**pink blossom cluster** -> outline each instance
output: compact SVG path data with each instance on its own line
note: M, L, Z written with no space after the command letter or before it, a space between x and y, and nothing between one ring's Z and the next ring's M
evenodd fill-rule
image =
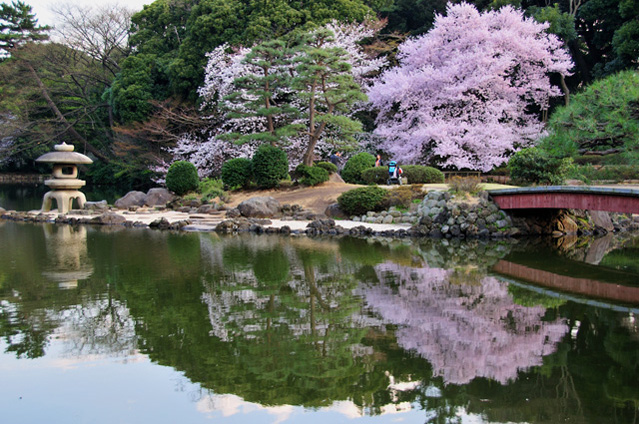
M560 320L549 322L541 320L546 310L542 306L526 307L515 304L507 290L508 284L493 277L483 277L479 283L451 283L450 278L454 271L436 268L411 268L388 263L376 266L376 272L381 283L393 281L394 291L389 284L382 284L367 288L365 292L366 301L385 321L399 326L396 334L399 345L406 349L413 350L432 364L434 374L442 377L446 383L465 384L478 377L485 377L504 384L516 378L518 372L542 364L542 358L554 352L556 345L568 331L566 323Z
M385 138L383 147L403 162L418 163L437 161L443 166L487 171L505 162L513 152L534 142L543 132L544 127L537 112L549 108L549 97L561 95L560 90L550 84L549 73L568 75L573 63L559 38L546 32L547 25L523 16L523 12L509 6L480 14L473 5L463 3L454 5L449 3L446 16L437 16L432 30L425 35L408 40L399 47L398 60L400 64L382 74L368 92L370 103L379 111L376 134Z

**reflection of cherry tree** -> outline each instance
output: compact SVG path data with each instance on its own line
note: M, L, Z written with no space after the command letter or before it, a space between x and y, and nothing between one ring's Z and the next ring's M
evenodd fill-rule
M542 307L525 307L515 304L508 293L506 284L492 277L485 277L477 284L451 284L449 278L452 271L434 268L408 268L390 264L383 264L375 267L380 281L393 284L395 291L388 285L379 285L366 289L366 300L384 319L398 326L397 336L398 342L403 348L414 350L432 363L434 373L443 377L446 383L465 384L477 377L485 377L504 383L516 378L518 371L542 364L542 357L553 352L556 344L569 329L563 321L547 322L541 320L546 310Z

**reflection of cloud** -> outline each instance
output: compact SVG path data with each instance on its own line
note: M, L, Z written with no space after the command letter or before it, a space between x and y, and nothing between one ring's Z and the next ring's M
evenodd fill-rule
M220 414L224 417L230 417L236 415L245 415L258 412L264 412L275 417L273 424L279 424L287 421L297 410L301 412L303 408L290 405L270 406L263 406L259 404L245 401L241 397L231 394L216 395L214 394L201 398L197 403L196 408L198 412L205 414L210 418L215 418L215 414ZM333 402L330 406L319 408L317 412L337 413L349 419L356 419L367 416L363 408L348 400ZM401 414L414 410L410 402L402 402L400 403L390 403L380 407L379 412L382 415L393 414Z
M402 267L394 264L382 264L375 268L381 281L394 281L396 289L392 290L389 285L379 285L366 289L366 300L386 321L399 326L396 333L398 342L404 349L414 350L431 363L435 374L442 376L446 383L465 384L477 377L485 377L504 383L517 377L517 371L542 364L542 357L553 352L556 344L568 331L568 327L562 321L548 322L541 321L546 309L542 307L525 307L515 304L507 291L507 284L486 276L477 284L452 284L449 279L450 270Z
M220 412L222 416L227 417L239 414L247 414L258 411L262 411L275 416L275 420L272 424L278 424L286 421L294 411L295 407L288 405L283 405L271 407L266 407L255 403L244 401L241 397L230 394L222 395L211 395L204 397L198 401L196 407L199 412L206 414L210 414L214 412Z

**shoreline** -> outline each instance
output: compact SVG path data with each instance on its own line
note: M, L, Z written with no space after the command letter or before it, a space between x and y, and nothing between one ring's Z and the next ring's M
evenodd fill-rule
M48 223L78 225L118 225L128 227L143 227L198 232L225 232L244 231L306 234L310 232L315 234L313 223L321 222L335 228L341 227L341 234L349 233L356 228L361 233L363 228L367 234L377 234L393 232L407 233L413 225L407 223L387 224L365 223L349 220L336 220L329 218L315 220L256 218L230 218L220 215L211 215L199 213L191 213L175 211L152 211L144 210L132 211L111 209L104 211L73 210L65 215L58 214L56 209L48 212L34 211L0 211L0 219L6 220L37 223ZM244 228L236 228L232 231L218 228L219 223L245 221L248 225Z

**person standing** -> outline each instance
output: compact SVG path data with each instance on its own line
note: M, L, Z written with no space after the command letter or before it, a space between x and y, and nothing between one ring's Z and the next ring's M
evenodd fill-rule
M383 162L380 154L377 154L375 163L375 167L378 167L383 166Z

